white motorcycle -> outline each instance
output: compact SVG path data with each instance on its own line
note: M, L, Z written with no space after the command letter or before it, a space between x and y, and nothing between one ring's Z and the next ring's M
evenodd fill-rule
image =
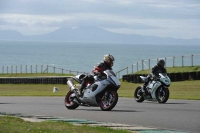
M160 103L166 103L167 99L168 101L169 95L169 91L168 87L170 86L171 81L169 77L168 77L166 73L159 73L159 77L158 77L154 80L149 82L146 88L146 92L145 95L142 91L142 87L144 86L138 86L135 91L134 96L135 100L138 102L143 102L144 100L153 101L158 101ZM147 77L141 76L140 77L145 83L148 80Z
M86 88L84 89L83 96L79 96L80 92L79 91L74 83L75 82L79 83L80 85L83 81L84 74L78 75L72 78L67 81L67 85L69 86L70 90L66 95L65 98L65 104L66 108L71 109L75 109L80 106L96 106L101 108L101 110L106 111L112 110L114 108L118 101L118 95L117 91L120 87L120 82L112 70L105 70L103 76L94 76L94 83L91 83L87 84Z

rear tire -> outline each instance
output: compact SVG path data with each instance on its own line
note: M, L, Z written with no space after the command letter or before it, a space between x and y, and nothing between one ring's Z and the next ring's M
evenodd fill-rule
M157 89L156 94L156 98L159 103L166 103L169 97L169 93L170 93L168 88L161 87Z
M115 91L108 91L108 97L107 97L104 95L101 97L99 105L101 109L101 110L105 111L109 111L113 109L117 103L118 101L118 93Z
M76 109L79 105L79 104L73 101L74 97L69 97L72 95L70 94L74 94L70 91L66 94L65 99L65 101L64 101L66 108L71 109Z
M135 91L134 93L134 97L136 101L136 102L140 103L144 101L144 95L143 97L142 87L140 86L138 86Z

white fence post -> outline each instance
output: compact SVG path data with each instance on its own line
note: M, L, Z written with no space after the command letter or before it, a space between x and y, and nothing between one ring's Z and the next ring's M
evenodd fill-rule
M184 56L182 56L182 68L184 65Z
M2 74L4 74L4 66L2 66Z
M144 61L143 59L142 62L142 70L144 70L144 63L143 65Z
M191 55L191 66L193 66L193 55Z
M150 58L149 60L149 70L150 68Z
M22 65L20 65L20 72L22 75Z
M36 74L37 72L37 64L36 66Z
M133 72L133 63L132 65L132 74Z

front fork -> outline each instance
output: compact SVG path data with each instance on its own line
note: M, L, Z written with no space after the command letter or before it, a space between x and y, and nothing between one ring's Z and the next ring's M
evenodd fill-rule
M104 95L107 99L109 96L109 95L108 91L107 92L106 90Z
M163 87L162 85L159 89L160 96L164 96L165 94L165 90L164 92Z
M105 91L101 93L96 96L97 103L99 103L101 101L107 101L109 99L109 95L108 91Z

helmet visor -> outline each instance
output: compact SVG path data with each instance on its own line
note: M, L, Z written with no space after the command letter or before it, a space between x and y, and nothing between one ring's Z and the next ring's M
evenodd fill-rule
M162 61L158 63L159 66L164 67L165 66L165 62Z
M114 61L111 61L110 64L112 67L114 65Z

